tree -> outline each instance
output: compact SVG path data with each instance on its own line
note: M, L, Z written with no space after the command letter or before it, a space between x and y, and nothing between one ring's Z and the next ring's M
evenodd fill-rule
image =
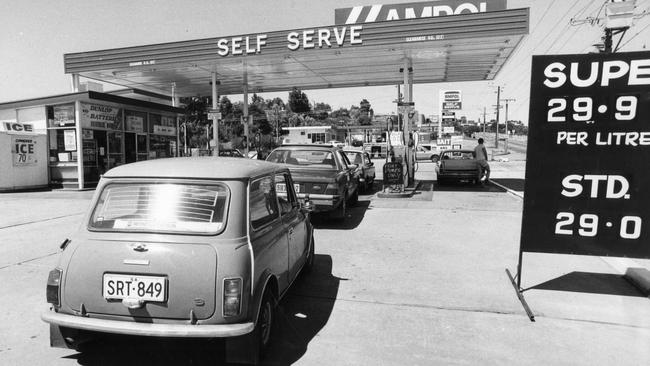
M311 110L311 106L307 95L298 88L294 87L290 93L289 91L288 101L289 107L292 112L297 113L306 113Z
M372 123L373 111L371 108L371 104L370 103L367 99L363 99L360 103L359 110L359 115L357 119L360 125L369 125Z
M222 119L226 119L225 118L233 113L233 105L229 98L227 96L223 96L220 101L219 104L219 109L222 115Z

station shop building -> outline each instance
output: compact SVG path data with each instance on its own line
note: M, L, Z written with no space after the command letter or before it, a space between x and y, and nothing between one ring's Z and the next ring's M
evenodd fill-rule
M179 118L184 109L171 106L171 98L153 93L135 89L127 89L108 93L93 91L86 91L4 103L0 103L0 159L0 191L8 191L46 187L74 189L95 188L102 173L116 166L136 161L179 156Z

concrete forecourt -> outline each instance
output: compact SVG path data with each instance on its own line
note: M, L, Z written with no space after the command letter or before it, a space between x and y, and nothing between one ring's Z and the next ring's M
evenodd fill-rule
M405 199L384 199L376 197L379 182L372 193L363 196L343 224L315 217L316 258L314 271L299 282L280 305L280 322L267 364L321 365L325 359L330 365L536 364L571 365L645 365L650 358L650 310L648 299L622 277L617 260L597 257L525 253L522 285L536 321L529 321L504 270L517 264L522 209L524 155L514 152L505 159L491 161L493 184L483 188L463 185L436 187L432 163L420 163L415 177L421 182L413 197ZM47 308L44 291L47 274L54 264L59 245L79 223L93 192L48 191L0 194L0 205L6 214L0 217L0 327L0 364L12 365L139 364L173 363L178 364L223 364L220 342L202 341L181 342L132 340L111 342L83 353L49 347L49 326L40 320L40 313ZM649 261L635 260L636 264L648 268ZM380 173L383 161L374 160Z

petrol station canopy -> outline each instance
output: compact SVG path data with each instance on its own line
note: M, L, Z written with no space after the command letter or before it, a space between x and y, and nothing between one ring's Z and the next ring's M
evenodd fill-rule
M529 8L443 16L337 25L231 36L65 54L64 58L65 72L87 78L162 94L172 95L172 84L176 96L210 95L212 77L215 72L219 94L241 94L246 83L248 92L269 92L286 91L294 87L305 89L317 89L401 84L405 81L403 71L412 71L412 83L430 83L492 80L529 30Z

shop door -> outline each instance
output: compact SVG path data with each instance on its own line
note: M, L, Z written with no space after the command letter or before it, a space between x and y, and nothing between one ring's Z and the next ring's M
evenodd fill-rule
M136 133L131 133L127 132L125 135L125 163L131 163L137 161L137 154Z
M143 160L147 160L148 156L147 139L147 135L145 134L137 134L137 142L136 140L137 148L137 160L139 161Z

